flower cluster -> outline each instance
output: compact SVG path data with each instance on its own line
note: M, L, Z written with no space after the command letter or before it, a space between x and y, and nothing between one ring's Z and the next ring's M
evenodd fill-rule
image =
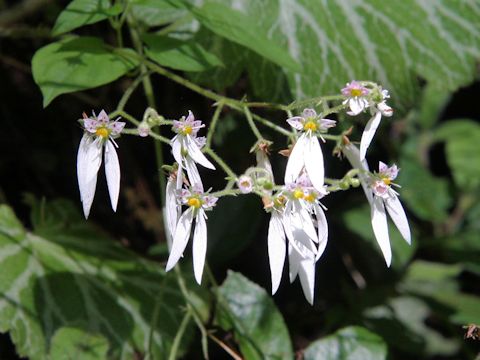
M200 285L202 277L205 260L207 245L206 211L212 209L218 199L204 192L203 184L197 166L199 164L214 171L214 166L200 150L205 144L205 138L197 136L199 130L205 126L200 120L195 120L194 116L190 110L188 116L173 122L173 131L177 134L171 141L172 153L179 167L169 178L166 191L166 205L165 212L168 235L171 241L170 254L166 267L167 271L171 270L182 256L189 239L194 220L195 224L193 239L193 259L195 279ZM187 209L180 215L182 206L186 205ZM187 178L184 177L183 169L187 174ZM184 184L187 184L187 188L183 188Z
M189 240L192 236L193 267L196 281L201 284L207 249L207 212L215 206L219 195L255 194L262 198L265 211L270 214L267 242L273 295L278 290L287 256L289 267L289 279L292 283L298 276L305 297L311 305L314 301L315 273L316 264L326 249L328 238L328 224L322 199L333 192L361 185L371 209L371 223L373 231L386 262L390 267L392 256L388 231L387 213L405 240L410 244L411 236L408 221L396 190L399 186L394 183L399 171L396 165L390 167L380 161L378 170L371 173L365 155L383 116L392 116L393 110L386 103L388 92L375 83L352 81L345 86L338 97L343 102L338 108L346 109L348 115L355 116L368 111L371 116L363 132L359 148L349 141L349 130L338 135L325 134L336 125L336 121L324 118L312 108L307 108L298 116L291 117L286 120L297 139L291 149L281 151L289 156L286 166L283 185L277 185L269 158L270 142L261 138L252 149L256 155L257 166L247 169L242 176L230 175L227 187L220 192L212 194L204 188L198 165L212 170L216 168L202 152L206 139L197 135L206 126L189 111L187 116L173 121L172 129L175 134L170 143L175 164L171 166L165 194L164 220L170 252L165 271L171 270L183 255ZM116 211L120 182L120 170L115 140L123 130L125 123L110 119L103 109L98 116L85 116L81 121L84 131L78 152L77 164L78 180L85 217L88 217L95 192L98 171L104 154L107 182L112 208ZM353 167L342 179L325 179L323 152L320 140L337 139L337 150L341 150ZM149 107L145 113L144 120L137 125L136 134L142 137L151 135L150 128L165 120ZM234 174L220 159L215 160L229 174ZM231 189L235 181L238 189Z
M371 118L367 123L363 132L360 145L360 159L363 160L365 158L367 150L371 142L380 123L382 116L390 117L393 113L393 109L385 103L389 96L388 91L375 84L368 82L361 82L353 81L347 84L341 91L345 98L343 104L348 106L350 110L346 112L348 115L355 116L367 110L370 110Z

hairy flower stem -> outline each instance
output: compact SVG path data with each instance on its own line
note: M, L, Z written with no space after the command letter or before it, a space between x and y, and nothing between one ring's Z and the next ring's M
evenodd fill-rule
M207 135L205 148L210 148L213 137L213 135L216 129L216 126L218 122L221 112L223 109L224 105L223 101L220 101L217 105L217 107L211 121Z

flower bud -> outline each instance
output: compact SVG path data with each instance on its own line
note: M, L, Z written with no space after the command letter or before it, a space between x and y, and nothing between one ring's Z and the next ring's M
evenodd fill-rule
M350 185L349 181L347 180L342 180L339 184L340 189L345 190L349 189Z
M357 178L350 178L350 181L349 182L352 187L356 188L360 186L360 184L361 184L359 179Z
M137 129L139 136L143 137L147 137L148 136L150 132L150 128L148 124L144 122L143 122L141 123L140 123Z

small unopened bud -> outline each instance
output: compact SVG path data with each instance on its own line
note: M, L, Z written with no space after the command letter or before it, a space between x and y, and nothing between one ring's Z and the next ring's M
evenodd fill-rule
M138 131L139 136L143 137L147 137L148 136L150 132L150 128L148 124L144 122L140 123L137 129Z
M342 180L339 184L340 189L345 190L349 189L350 185L349 181L347 180Z
M355 188L359 187L360 185L361 184L359 179L357 178L350 178L350 182L349 180L351 186Z

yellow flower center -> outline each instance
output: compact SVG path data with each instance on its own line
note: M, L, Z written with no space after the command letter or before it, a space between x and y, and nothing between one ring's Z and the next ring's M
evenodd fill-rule
M192 134L193 129L192 128L191 126L185 126L184 130L183 131L184 135L188 135Z
M96 135L105 139L108 138L109 134L110 134L110 130L105 127L101 127L97 128L95 133Z
M193 207L197 209L201 207L201 203L200 199L199 199L195 197L190 197L187 202L188 206Z
M304 201L305 200L312 203L313 202L315 201L315 197L314 193L310 193L304 197Z
M304 130L309 131L307 130L316 131L317 129L317 125L314 121L310 120L304 124Z
M382 180L385 185L389 186L391 183L391 179L387 177L383 177Z
M294 190L293 194L294 198L299 199L300 199L304 198L304 194L303 190L299 189L295 189L297 190Z
M351 89L350 92L352 97L357 97L362 95L362 90L360 89Z
M274 205L277 207L283 207L286 201L286 198L283 196L279 196L274 199Z

